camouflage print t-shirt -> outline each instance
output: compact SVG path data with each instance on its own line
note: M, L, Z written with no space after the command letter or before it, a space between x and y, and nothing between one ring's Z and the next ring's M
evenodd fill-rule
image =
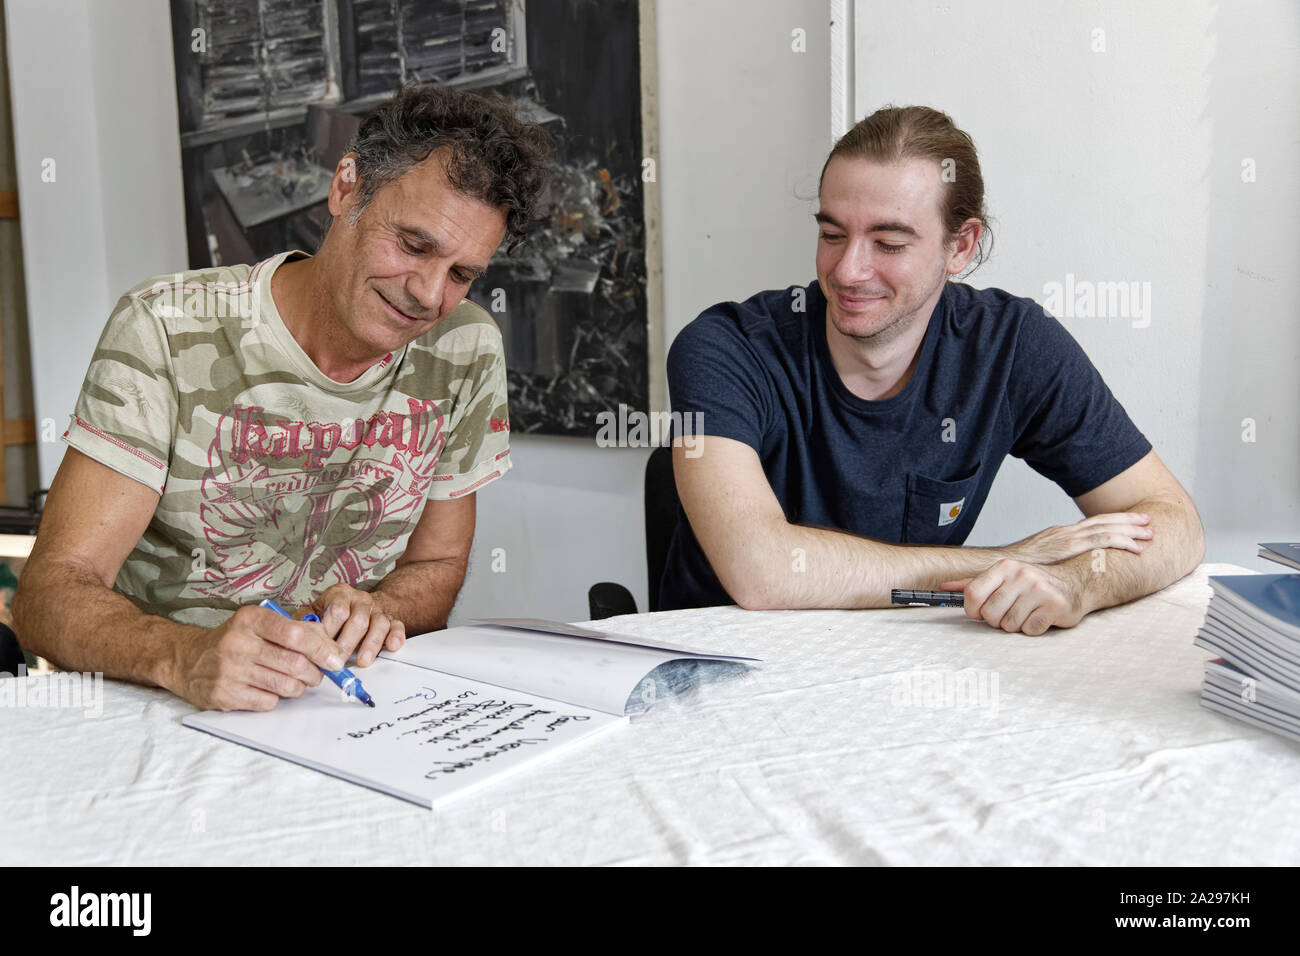
M287 606L305 604L337 582L368 590L393 569L428 498L446 500L470 494L510 468L505 367L500 332L487 313L466 300L428 333L373 366L352 383L340 384L321 373L285 327L269 291L273 270L295 251L253 265L234 265L146 279L121 297L96 348L65 441L72 447L161 494L155 515L119 573L114 587L144 610L190 624L217 626L237 607L272 597Z

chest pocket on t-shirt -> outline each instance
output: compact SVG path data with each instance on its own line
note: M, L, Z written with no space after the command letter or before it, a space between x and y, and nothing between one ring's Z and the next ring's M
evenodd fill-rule
M908 475L906 486L906 501L903 526L903 542L921 544L946 544L955 538L959 541L964 539L972 525L973 518L967 515L967 507L979 484L980 464L978 463L963 476L950 480L942 480L915 473Z

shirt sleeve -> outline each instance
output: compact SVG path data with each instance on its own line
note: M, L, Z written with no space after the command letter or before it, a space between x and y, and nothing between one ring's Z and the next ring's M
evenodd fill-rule
M136 295L128 293L119 299L95 349L70 424L62 439L70 446L110 468L162 494L169 472L177 410L177 396L167 336L163 323Z
M754 346L742 333L732 318L723 313L710 311L703 314L684 328L674 339L667 360L667 371L673 415L674 438L689 423L689 433L734 439L748 445L761 455L763 440L773 403L768 375L754 352Z
M1056 483L1072 498L1093 490L1140 460L1153 448L1111 392L1083 350L1060 322L1035 305L1026 312L1019 334L1008 390L1017 435L1010 452Z
M465 371L456 384L453 411L446 442L435 469L428 496L431 500L451 500L476 491L505 474L510 469L507 371L500 333L492 323L477 323L454 331L455 341L448 344L453 350L450 356Z

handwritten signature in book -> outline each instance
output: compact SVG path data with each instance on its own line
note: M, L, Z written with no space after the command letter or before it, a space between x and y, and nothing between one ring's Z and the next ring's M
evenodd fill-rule
M421 698L428 700L434 700L437 696L437 691L424 685L421 690L409 696L393 701L393 704L400 704L414 699Z

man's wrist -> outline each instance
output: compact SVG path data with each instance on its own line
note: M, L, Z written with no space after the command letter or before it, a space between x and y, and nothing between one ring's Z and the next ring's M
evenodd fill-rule
M1029 538L1026 539L993 549L998 555L1000 559L1008 559L1030 564L1049 564L1053 562L1054 558L1040 549L1034 549Z
M974 577L984 573L1002 560L1029 561L1024 556L1014 551L1012 546L1004 547L970 547L962 546L959 550L964 559L972 562L970 567L965 569L961 577Z
M384 614L392 621L401 621L408 635L418 633L422 630L436 629L429 626L419 605L411 601L408 595L405 600L397 587L386 590L382 590L383 580L370 592L376 610ZM437 627L445 626L445 621Z
M391 593L387 593L382 590L382 580L369 592L372 602L372 615L377 612L386 615L391 619L402 620L399 606L400 601L394 601Z
M1081 612L1085 616L1103 606L1100 600L1101 577L1104 567L1100 570L1094 566L1095 560L1093 553L1084 553L1053 565L1066 575L1067 585L1072 587Z
M148 682L181 696L179 689L183 679L182 653L186 642L194 638L201 628L182 625L162 617L147 615L146 619L154 649L148 657L144 677Z
M402 621L409 635L445 628L450 612L464 579L465 567L449 560L437 559L409 563L395 569L378 582L370 593L380 609L391 618Z
M1011 544L990 549L988 549L997 555L997 560L1007 559L1032 563L1026 554L1018 549L1023 542L1018 542Z

